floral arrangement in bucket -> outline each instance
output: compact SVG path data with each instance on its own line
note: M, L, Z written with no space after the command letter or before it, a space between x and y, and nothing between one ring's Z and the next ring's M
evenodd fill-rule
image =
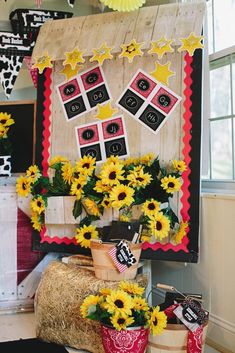
M0 112L0 156L4 156L11 155L12 151L12 144L9 138L8 134L11 126L15 123L14 119L11 118L11 114Z
M102 288L98 295L89 295L83 302L80 309L83 318L99 321L101 325L102 340L104 347L106 353L115 353L121 351L125 348L125 352L139 353L144 352L147 345L149 332L154 335L161 334L166 327L167 323L167 317L164 312L161 312L158 306L154 307L150 307L144 297L144 289L137 284L131 282L123 281L119 283L118 288L114 290L109 288Z
M132 218L132 211L135 206L140 206L141 210L138 221L145 226L141 241L155 242L164 239L169 236L171 241L176 244L180 243L185 235L188 225L184 220L180 222L171 205L170 200L175 193L179 192L182 184L181 175L186 169L185 163L180 160L174 160L166 165L162 166L158 157L148 154L139 158L120 159L116 156L112 156L100 167L96 167L96 160L88 155L78 160L74 165L66 158L58 156L51 159L49 166L53 172L51 177L44 177L37 166L31 166L26 172L26 176L20 176L17 181L16 190L20 196L32 195L31 207L32 211L32 222L34 229L40 231L45 223L44 213L47 206L47 198L51 196L64 196L73 195L76 199L74 203L73 214L75 218L84 214L84 217L80 220L75 236L78 244L83 247L90 247L90 240L99 238L98 229L91 223L100 219L106 209L112 208L119 211L121 221L131 222Z

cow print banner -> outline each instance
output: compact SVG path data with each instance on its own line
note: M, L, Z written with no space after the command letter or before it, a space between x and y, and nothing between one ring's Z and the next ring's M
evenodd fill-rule
M67 0L69 5L69 6L74 7L75 0Z
M0 81L4 90L6 96L9 98L15 82L18 75L23 62L23 57L15 56L9 56L1 55L0 58Z

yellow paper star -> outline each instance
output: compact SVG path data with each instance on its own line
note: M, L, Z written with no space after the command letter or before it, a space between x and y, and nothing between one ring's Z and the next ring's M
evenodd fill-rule
M71 52L67 52L65 53L66 57L66 59L63 63L64 67L66 65L70 65L73 70L75 70L77 64L82 63L86 62L85 61L83 57L83 51L81 51L77 48L76 48Z
M119 54L119 58L126 57L128 58L130 64L131 63L132 63L134 57L137 56L141 56L143 55L143 51L141 49L144 43L137 43L135 39L133 39L129 44L125 44L121 45L122 51L120 55Z
M111 55L111 49L112 51L113 47L107 47L106 43L104 43L97 49L93 49L93 55L91 59L90 58L90 62L98 61L99 64L102 65L104 61L104 60L108 59L112 59L113 57L112 53Z
M98 104L98 113L95 117L101 120L107 119L112 117L112 116L118 112L118 110L111 107L111 103L110 102L104 105Z
M170 68L171 63L168 61L167 63L162 65L158 62L155 63L155 69L154 71L150 73L157 81L159 81L164 84L167 85L169 84L169 79L170 77L175 75L175 72L171 71Z
M186 38L180 38L180 40L182 43L181 47L179 49L178 47L178 52L187 51L191 57L192 56L193 56L195 50L200 48L204 48L204 46L201 42L203 38L203 36L196 36L194 32L191 32L189 36Z
M43 53L45 54L39 57L37 55L36 58L34 65L32 66L32 70L33 69L37 68L38 69L40 74L43 73L44 69L47 68L52 68L53 66L52 61L51 63L52 59L48 54L49 53Z
M60 73L65 75L67 79L68 80L69 80L73 77L77 75L80 70L85 66L83 65L79 65L77 64L75 68L76 69L72 69L71 65L68 64L64 66L64 67L60 72Z
M159 59L161 59L165 53L169 52L170 53L174 52L174 50L171 45L173 41L174 40L167 40L165 36L164 36L159 39L159 40L151 42L152 48L147 52L150 54L157 54Z

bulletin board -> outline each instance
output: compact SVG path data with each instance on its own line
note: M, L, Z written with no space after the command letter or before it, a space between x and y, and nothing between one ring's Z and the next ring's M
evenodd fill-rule
M84 73L94 70L95 65L87 60L92 54L92 50L105 42L113 46L113 59L105 61L101 67L108 87L103 96L111 94L113 102L120 108L119 113L123 114L127 133L130 155L137 157L151 152L159 155L160 161L167 161L175 159L184 159L188 168L184 176L184 180L181 194L174 201L174 205L181 217L188 220L190 224L189 231L181 244L175 246L167 240L151 244L147 242L143 244L142 257L146 259L170 260L188 262L197 262L199 250L198 244L199 220L201 112L202 77L202 51L197 49L192 57L184 52L178 53L179 39L186 36L191 32L201 35L205 6L204 2L165 5L143 8L138 11L128 14L116 13L108 13L47 23L42 27L33 54L34 58L45 50L54 60L53 69L46 69L39 79L38 98L38 114L43 114L43 120L40 127L43 137L42 143L38 141L36 148L41 154L38 160L46 172L50 156L62 155L74 162L79 157L76 138L74 132L76 128L85 124L97 122L91 103L88 110L86 101L81 114L65 118L66 98L58 94L58 89L63 83L64 79L62 75L64 52L72 51L75 46L86 49L84 69ZM156 56L147 54L152 39L161 37L163 35L175 39L176 46L174 52L165 54L162 60L163 64L171 61L171 69L177 74L170 82L168 87L175 96L182 98L160 131L151 131L142 120L141 124L121 107L121 98L131 81L140 70L148 74L154 70ZM78 247L74 238L73 233L65 234L63 229L56 228L51 232L48 228L40 233L34 232L34 246L36 250L47 251L60 251L88 253L86 249ZM126 59L119 58L121 44L130 42L134 37L137 42L143 42L144 55L135 58L131 65ZM74 98L82 96L77 92ZM70 35L73 29L74 39ZM117 217L114 212L113 219ZM88 96L84 85L85 94Z
M36 130L36 101L32 100L27 101L18 101L0 102L0 111L5 112L11 115L15 122L10 130L9 135L12 144L13 150L11 157L12 173L22 173L31 165L35 163Z

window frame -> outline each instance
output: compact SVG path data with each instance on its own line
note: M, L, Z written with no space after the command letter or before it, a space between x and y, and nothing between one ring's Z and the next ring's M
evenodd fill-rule
M206 140L208 145L206 150L208 151L208 167L207 165L208 173L207 177L202 175L202 192L233 194L235 194L235 128L235 108L234 104L235 90L233 76L234 76L233 67L235 55L235 45L215 52L215 31L214 4L214 0L212 0L212 41L213 53L208 55L209 64L208 71L209 69L208 76L210 76L211 64L222 59L229 58L230 78L231 106L231 115L222 117L217 117L211 118L209 111L208 116L204 116L204 119L208 119L208 131L204 130L204 134L207 134L207 138L203 142ZM226 119L231 119L232 155L233 179L212 179L211 159L212 155L211 146L211 122L218 120L224 120ZM208 21L206 21L206 26L208 25Z

